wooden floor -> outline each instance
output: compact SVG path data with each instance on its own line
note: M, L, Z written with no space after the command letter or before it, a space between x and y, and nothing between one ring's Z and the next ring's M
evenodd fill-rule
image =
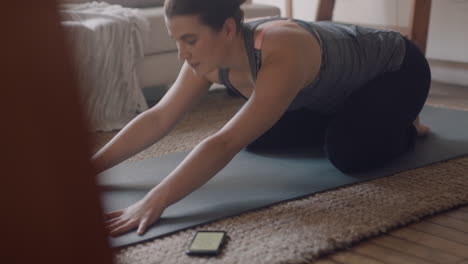
M398 229L388 234L367 240L359 243L347 250L339 251L324 257L312 263L319 264L363 264L386 263L406 264L407 263L421 263L468 264L468 206L464 206L426 219L420 222ZM468 87L448 85L437 83L433 83L428 101L437 104L445 104L449 101L458 107L464 108L468 108Z

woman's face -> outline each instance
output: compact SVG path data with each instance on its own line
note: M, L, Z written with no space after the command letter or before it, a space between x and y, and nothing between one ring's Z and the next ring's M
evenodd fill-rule
M176 41L176 45L178 49L178 54L179 60L183 60L187 62L197 74L203 76L221 67L225 58L225 49L228 39L223 29L218 33L208 26L202 23L197 15L184 15L182 16L175 16L165 20L167 29L170 36Z

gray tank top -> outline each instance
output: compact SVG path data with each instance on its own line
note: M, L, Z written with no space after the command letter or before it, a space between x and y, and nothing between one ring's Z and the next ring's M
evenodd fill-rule
M355 25L341 24L326 21L316 22L307 22L300 20L291 20L301 26L319 40L322 51L322 63L316 80L309 84L300 91L288 108L289 111L305 108L322 113L331 114L337 112L348 97L360 87L380 74L398 70L403 62L406 47L403 37L399 32L381 29L368 28ZM262 23L273 20L288 19L279 17L271 17L243 24L243 30L245 45L250 65L253 80L256 81L258 72L261 67L261 51L254 48L254 36L255 28ZM229 69L219 69L219 80L229 89L240 96L244 97L232 85L229 80Z

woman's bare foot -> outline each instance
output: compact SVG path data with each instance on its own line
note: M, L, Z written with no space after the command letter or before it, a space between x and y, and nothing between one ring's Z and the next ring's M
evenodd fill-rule
M420 136L425 136L430 133L430 129L429 127L425 125L420 122L419 115L413 123L417 131L417 135Z

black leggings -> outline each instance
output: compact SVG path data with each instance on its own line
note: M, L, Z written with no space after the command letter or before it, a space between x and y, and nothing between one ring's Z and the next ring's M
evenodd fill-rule
M249 151L280 149L289 147L322 146L330 162L337 168L346 173L360 172L382 166L388 161L408 151L412 145L417 134L416 130L412 123L416 119L424 104L430 88L431 76L429 65L421 51L411 42L405 38L406 44L406 52L401 68L397 71L384 73L366 84L351 95L336 114L327 116L305 109L287 112L282 117L273 127L247 147Z

